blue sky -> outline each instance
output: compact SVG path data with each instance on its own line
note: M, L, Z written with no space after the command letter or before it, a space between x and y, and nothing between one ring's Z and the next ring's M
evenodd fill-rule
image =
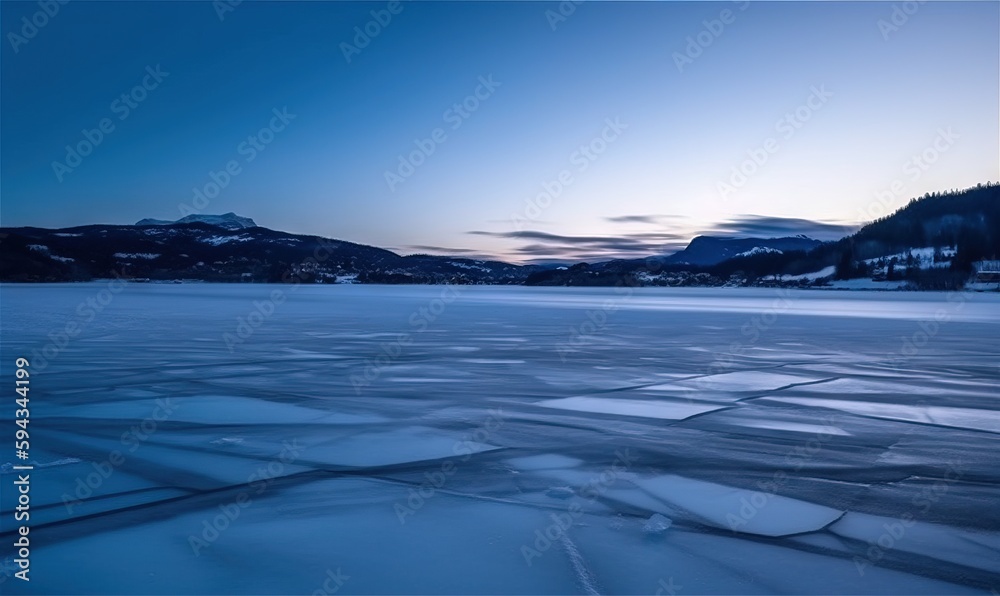
M62 227L92 223L132 223L144 217L175 219L188 212L237 212L267 227L339 238L401 251L488 255L516 261L552 258L598 258L671 252L699 233L769 236L803 232L826 240L904 204L913 196L1000 179L1000 62L1000 3L921 3L913 14L893 13L903 3L668 3L586 2L557 19L558 3L266 3L247 0L222 15L211 2L69 2L29 36L17 37L39 9L38 3L3 2L0 11L4 43L0 60L0 224ZM84 148L103 122L109 131L78 164L68 160L66 145ZM355 46L356 27L377 34ZM207 202L194 195L222 182Z

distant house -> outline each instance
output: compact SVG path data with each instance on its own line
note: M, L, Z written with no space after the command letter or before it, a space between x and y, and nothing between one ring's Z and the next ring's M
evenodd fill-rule
M988 281L986 282L1000 281L1000 260L987 260L973 263L973 266L976 272L978 282L979 281Z
M1000 260L986 260L973 263L974 274L970 282L970 288L980 290L996 290L1000 291Z

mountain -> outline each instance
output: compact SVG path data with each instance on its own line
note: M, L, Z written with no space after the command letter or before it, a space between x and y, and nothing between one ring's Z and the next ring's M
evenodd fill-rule
M695 237L686 248L667 257L663 262L671 264L683 264L704 266L709 265L714 265L738 256L745 256L756 249L763 252L776 251L782 252L789 251L809 251L820 245L820 241L800 235L799 236L776 238L744 238L701 236Z
M822 242L803 236L764 239L698 236L683 250L671 255L562 266L516 265L495 261L423 255L402 256L384 249L337 240L286 233L256 226L252 220L234 214L189 216L175 222L144 219L133 226L94 225L54 230L29 227L0 229L0 281L29 282L81 281L118 276L155 280L194 280L219 282L400 283L512 284L582 286L764 286L907 287L944 290L964 287L972 275L974 262L1000 258L1000 184L989 183L964 190L929 194L835 242Z
M924 195L888 216L878 219L839 241L822 243L802 236L763 240L698 236L683 250L670 256L620 260L594 264L581 263L565 269L532 272L525 283L531 285L614 286L823 286L890 289L903 286L915 289L951 290L965 287L972 276L974 262L1000 258L1000 183L985 183L969 189Z
M402 256L387 250L338 240L286 233L256 226L244 227L248 219L226 213L222 216L206 216L208 221L153 223L145 220L134 226L93 225L53 230L29 227L1 228L0 281L39 282L82 281L119 276L153 280L189 280L219 282L318 283L400 283L511 284L520 283L537 268L492 261L422 255Z
M201 223L232 230L257 227L257 225L252 219L236 215L235 213L230 212L222 215L193 214L174 221L151 219L143 219L134 224L137 226L163 226L176 224Z

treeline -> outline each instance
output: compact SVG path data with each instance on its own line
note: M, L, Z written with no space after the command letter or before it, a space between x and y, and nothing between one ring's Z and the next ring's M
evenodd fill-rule
M959 287L972 272L972 264L977 261L997 258L1000 253L1000 183L989 182L972 188L941 193L930 193L914 199L892 214L869 223L853 234L838 241L825 243L807 253L791 251L780 254L762 254L731 259L708 269L717 276L739 275L750 281L776 275L796 275L818 271L831 266L835 267L835 279L848 279L872 276L873 269L864 261L923 247L958 247L950 267L921 269L911 265L896 277L929 289L945 289Z

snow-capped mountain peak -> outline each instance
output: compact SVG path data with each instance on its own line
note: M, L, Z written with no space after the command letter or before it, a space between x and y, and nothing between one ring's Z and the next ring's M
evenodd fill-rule
M737 254L736 257L748 257L760 254L783 254L783 251L774 248L757 246L751 249Z
M202 223L231 230L257 227L257 224L250 218L239 216L232 212L220 215L204 214L191 214L175 221L160 220L148 218L139 221L134 225L141 226L161 226L178 224L197 223Z

